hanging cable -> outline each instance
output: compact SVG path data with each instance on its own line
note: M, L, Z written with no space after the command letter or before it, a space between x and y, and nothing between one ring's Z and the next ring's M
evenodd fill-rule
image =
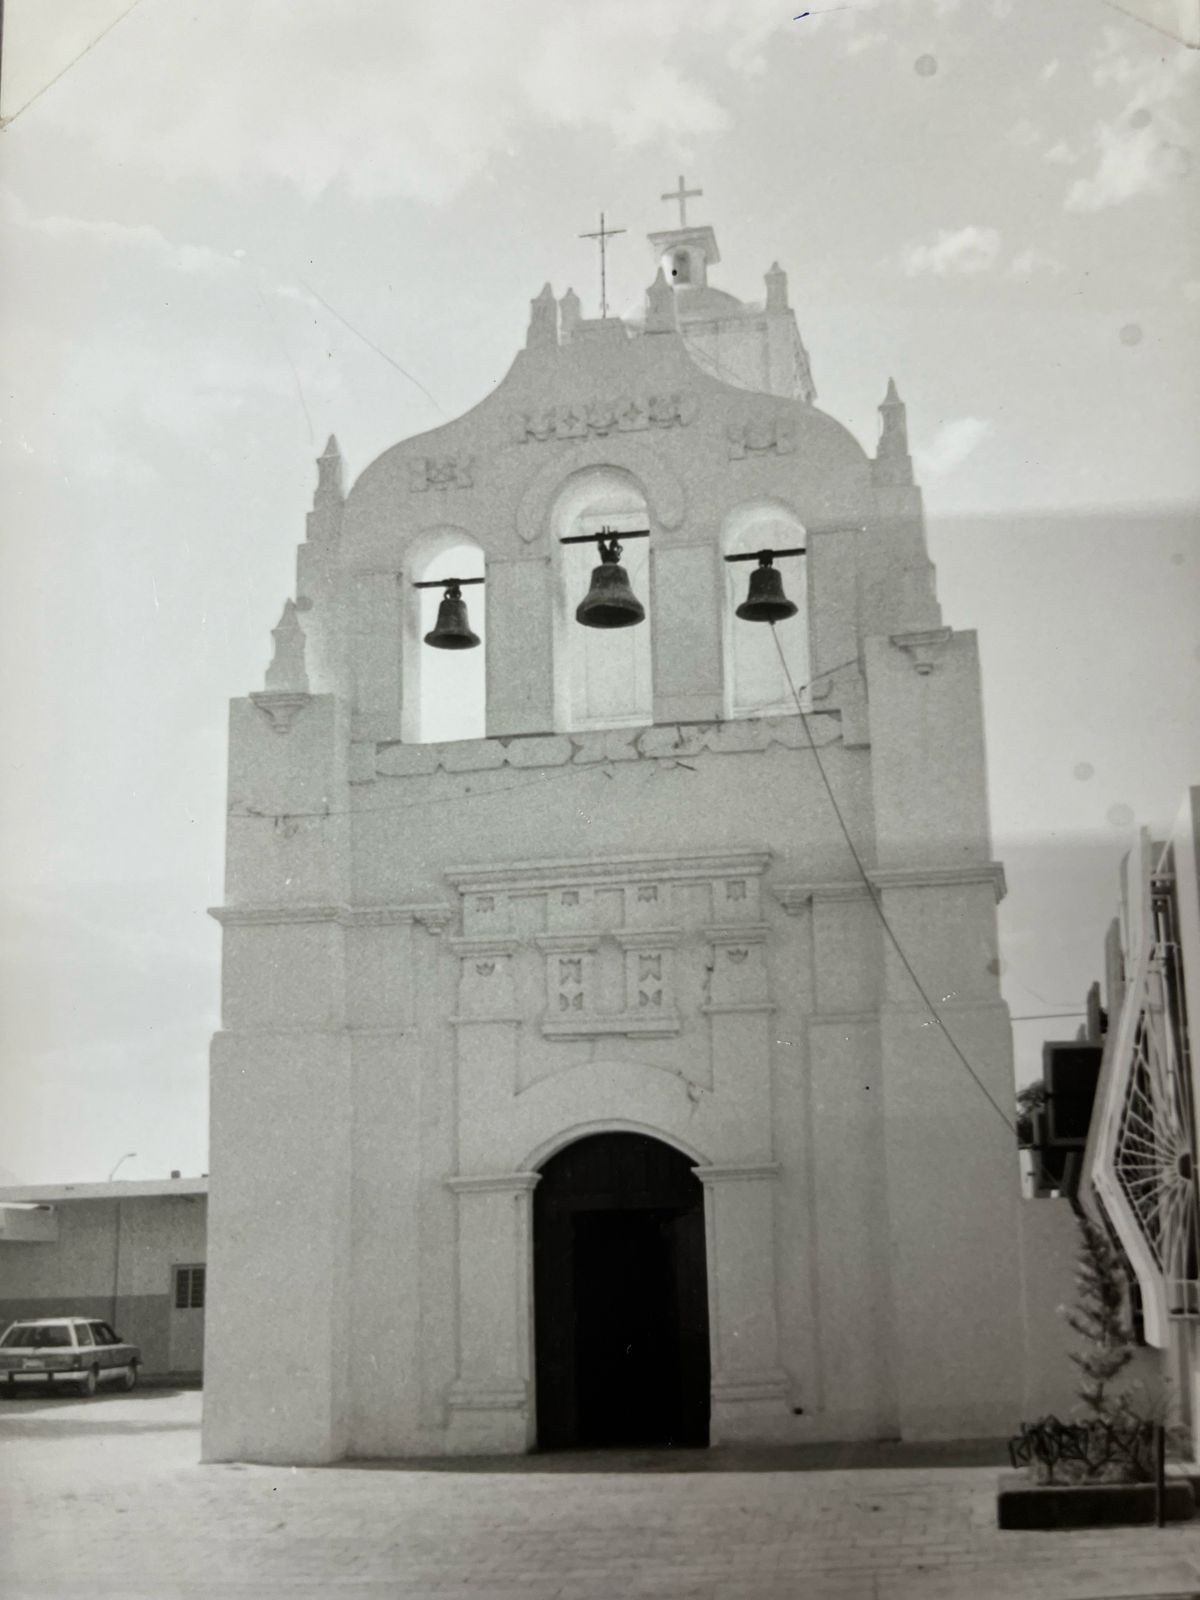
M912 982L914 987L957 1058L988 1103L1013 1135L1017 1134L1015 1123L999 1104L975 1070L952 1034L917 974L883 908L879 894L858 851L832 787L818 747L813 739L810 727L774 624L770 623L771 630L782 667L804 728L809 748L847 846L889 940Z

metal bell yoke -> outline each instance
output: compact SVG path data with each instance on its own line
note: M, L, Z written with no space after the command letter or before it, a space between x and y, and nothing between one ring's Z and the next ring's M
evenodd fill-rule
M774 550L766 549L750 553L725 555L725 562L757 561L758 565L750 576L747 598L736 610L736 615L743 620L774 624L795 615L799 607L787 597L783 587L782 575L775 569L774 562L777 557L788 557L806 554L805 546Z
M619 564L622 551L620 539L649 538L649 529L618 533L606 526L595 534L566 536L559 539L562 544L594 543L598 545L601 564L593 569L589 591L576 609L576 619L581 625L598 629L609 630L633 626L645 619L645 610L633 591L625 568Z
M461 596L461 586L484 583L484 578L452 578L415 582L412 587L420 589L441 587L444 591L434 628L424 636L424 642L435 648L453 650L471 649L480 645L481 640L470 628L466 603Z

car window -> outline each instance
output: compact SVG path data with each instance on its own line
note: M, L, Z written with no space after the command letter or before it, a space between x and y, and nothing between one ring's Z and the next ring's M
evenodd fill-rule
M94 1325L97 1334L98 1342L108 1345L114 1345L122 1342L108 1323L99 1323Z
M26 1348L72 1348L71 1332L69 1326L63 1324L53 1325L25 1324L16 1326L5 1335L4 1343L9 1346L16 1345Z
M75 1329L76 1335L76 1340L79 1345L90 1346L93 1344L93 1338L90 1326L87 1324L77 1324Z

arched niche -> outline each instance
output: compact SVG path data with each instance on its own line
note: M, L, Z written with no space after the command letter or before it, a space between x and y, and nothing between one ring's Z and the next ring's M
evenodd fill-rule
M746 621L736 616L736 608L745 600L751 573L757 569L754 562L724 563L726 595L723 609L725 636L725 714L733 718L796 714L796 706L776 643L776 638L805 709L808 705L809 655L809 614L806 557L784 558L776 562L788 598L799 607L796 615L776 625L775 638L767 624ZM766 500L747 503L732 510L722 528L722 554L746 554L763 549L802 547L807 543L804 527L791 509Z
M439 589L415 589L414 583L453 576L463 578L485 576L484 550L459 528L444 528L424 534L410 546L404 572L404 686L402 736L406 742L431 743L483 738L486 732L486 585L473 585L463 590L471 630L481 639L481 647L462 650L437 649L423 643L424 635L434 627L444 592Z
M632 539L622 545L621 564L647 613L644 622L610 632L583 626L576 621L575 610L588 591L592 571L601 561L595 544L561 545L562 537L598 533L604 526L620 533L650 527L645 496L632 475L616 467L593 466L571 477L556 496L550 515L550 533L558 577L554 629L555 724L560 731L647 725L653 721L652 646L649 539Z

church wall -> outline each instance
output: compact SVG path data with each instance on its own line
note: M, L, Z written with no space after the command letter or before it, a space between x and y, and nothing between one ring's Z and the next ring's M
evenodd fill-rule
M889 397L884 473L835 422L806 406L707 377L661 320L631 341L620 324L578 324L563 347L545 294L536 301L529 346L498 390L462 420L384 453L343 502L326 456L295 609L314 647L303 686L233 704L224 1018L213 1053L214 1291L223 1290L209 1348L205 1454L287 1460L528 1448L534 1439L532 1201L539 1166L571 1140L604 1128L648 1132L687 1154L705 1191L714 1440L791 1440L1007 1431L1019 1411L1031 1321L1020 1290L1013 1139L954 1058L889 945L870 895L875 892L962 1050L1005 1110L1013 1092L1007 1014L999 998L994 905L1002 877L990 859L976 643L941 626L897 401ZM554 519L585 473L623 474L647 508L654 724L564 732L563 653L577 632L560 585ZM724 530L754 504L777 506L806 530L812 715L729 720ZM431 539L476 541L487 561L487 739L414 744L402 697L439 659L413 639L410 584ZM305 1338L276 1340L262 1309L286 1291L312 1307ZM829 783L872 885L869 891L829 802Z

